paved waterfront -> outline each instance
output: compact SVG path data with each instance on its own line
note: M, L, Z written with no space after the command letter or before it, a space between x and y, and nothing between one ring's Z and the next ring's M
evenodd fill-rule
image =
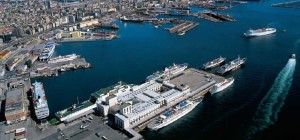
M104 136L110 140L125 140L129 139L129 138L118 130L115 130L106 124L104 122L101 117L91 115L94 119L90 122L86 121L84 124L82 121L87 120L89 120L89 117L84 117L75 122L68 124L67 128L58 126L61 130L62 131L58 131L51 135L45 138L43 138L43 140L66 139L66 138L74 140L88 140L103 139L100 137ZM80 129L81 125L85 126L90 125L84 129ZM95 134L98 133L98 136Z
M183 74L178 76L179 77L174 78L170 80L170 83L174 84L178 86L183 85L187 85L190 87L191 91L193 91L209 83L214 80L215 81L218 83L219 82L223 81L224 79L223 77L219 76L203 71L192 68L185 70Z

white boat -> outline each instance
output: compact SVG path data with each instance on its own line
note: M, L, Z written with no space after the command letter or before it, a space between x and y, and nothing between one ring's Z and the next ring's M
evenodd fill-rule
M160 117L155 118L155 120L150 123L149 122L148 128L151 130L157 130L166 126L174 122L190 112L191 111L203 100L201 99L198 101L193 101L187 100L180 103L175 107L171 109L166 111L159 116Z
M204 64L203 65L203 69L208 69L213 68L220 65L225 62L226 58L225 58L221 56L220 57L208 62Z
M44 85L40 82L36 82L32 85L34 86L34 90L32 98L33 103L36 117L38 118L36 119L43 119L49 116L49 110L47 101L45 93L43 86Z
M296 59L296 54L291 54L293 55L289 58L292 59Z
M262 36L272 34L276 32L276 29L274 28L264 28L262 29L255 29L257 30L250 29L245 33L244 34L245 37L249 37Z
M181 32L177 34L180 35L181 35L181 36L185 34L185 32Z
M53 43L47 43L44 48L43 52L40 54L39 59L41 61L46 61L50 59L54 52L55 48L55 44Z
M71 55L60 56L53 58L52 58L47 62L50 63L55 63L64 62L71 61L81 56L74 54L69 54Z
M216 84L210 89L210 93L213 94L221 91L227 88L231 85L233 84L234 80L235 79L231 77L231 78L226 79L222 82Z
M178 64L178 65L174 63L173 66L167 67L165 68L164 73L164 74L169 75L176 75L182 73L188 66L189 65L185 63L183 64Z

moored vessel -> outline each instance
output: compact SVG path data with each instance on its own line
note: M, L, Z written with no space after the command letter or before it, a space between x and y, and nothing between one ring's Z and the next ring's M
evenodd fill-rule
M239 68L244 64L245 64L246 60L246 58L240 58L240 56L238 56L238 58L234 60L229 62L229 63L222 66L221 66L217 72L218 73L222 75L233 70L237 70Z
M39 60L42 61L46 61L50 59L54 52L55 48L55 44L50 42L46 44L43 51L42 52L39 57Z
M174 122L187 114L195 108L202 100L202 98L197 101L187 100L180 103L174 107L164 112L159 116L154 119L153 121L148 124L148 128L151 130L157 130L166 126Z
M167 75L176 75L182 73L186 68L187 70L188 64L184 63L185 64L175 64L174 62L173 66L166 67L164 71L164 74Z
M47 101L45 93L43 86L44 85L40 82L36 82L33 84L34 88L32 98L35 114L38 120L39 119L43 119L49 116L49 110Z
M225 57L220 56L220 57L208 62L204 64L203 63L203 68L204 70L213 68L220 65L224 63L226 59Z
M210 90L210 93L213 94L221 91L227 88L234 83L234 78L231 77L231 78L226 79L223 81L214 85Z

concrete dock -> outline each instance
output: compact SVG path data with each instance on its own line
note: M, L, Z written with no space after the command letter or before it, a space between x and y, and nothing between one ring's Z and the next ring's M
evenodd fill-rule
M30 71L30 77L50 76L57 75L59 71L60 72L71 70L73 70L85 68L90 68L91 66L91 64L87 62L86 61L83 57L82 59L80 56L75 59L67 61L62 61L54 63L42 62L36 62L29 71Z
M231 21L236 21L232 16L221 14L210 11L204 10L206 11L199 12L193 15L195 16L195 17L204 19L214 22L220 22L229 21L233 22Z
M192 29L198 25L200 24L195 22L190 21L186 21L180 24L176 25L173 27L169 29L166 30L169 30L170 33L175 33L179 34L184 33Z

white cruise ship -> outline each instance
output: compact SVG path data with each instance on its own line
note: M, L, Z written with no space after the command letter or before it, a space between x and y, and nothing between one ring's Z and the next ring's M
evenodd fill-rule
M64 62L71 61L81 56L74 54L69 54L71 55L60 56L53 58L52 58L47 62L50 63L55 63Z
M41 119L45 118L49 116L49 110L47 101L45 93L43 86L44 85L40 82L36 82L33 84L34 88L33 97L32 97L35 113L35 114L37 118L37 119Z
M276 29L274 28L264 28L262 29L258 29L256 30L250 29L245 33L244 34L245 37L249 37L262 36L272 34L276 32Z
M156 118L155 119L155 120L148 124L148 128L151 130L157 130L166 126L174 122L190 112L191 111L202 101L202 98L198 100L200 101L193 101L187 100L180 103L176 106L166 111Z
M55 48L55 44L53 43L47 43L44 48L43 52L40 54L39 59L41 61L46 61L50 59L54 52Z
M234 80L235 79L231 77L231 78L226 79L222 82L216 84L210 89L210 93L213 94L221 91L225 89L231 85L233 84Z
M179 74L185 70L186 68L187 70L188 64L184 63L185 64L180 64L176 65L178 64L173 64L173 66L167 67L165 68L164 73L166 75L175 75Z

